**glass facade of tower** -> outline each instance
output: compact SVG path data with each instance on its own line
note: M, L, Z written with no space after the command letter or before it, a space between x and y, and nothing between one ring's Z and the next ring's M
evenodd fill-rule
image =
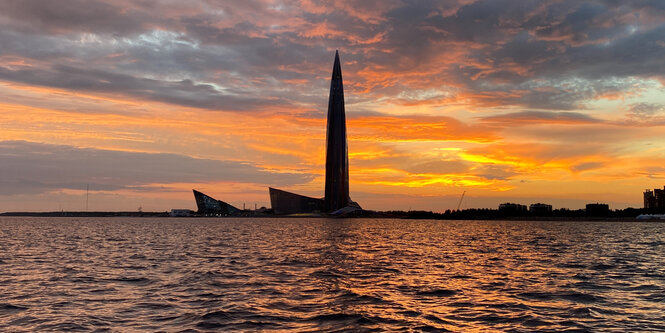
M349 175L348 152L343 85L339 53L336 52L333 66L328 107L326 142L326 161L325 194L323 199L312 198L276 189L270 188L271 205L275 214L288 214L322 212L332 213L344 208L354 210L360 209L359 205L351 200L349 194Z

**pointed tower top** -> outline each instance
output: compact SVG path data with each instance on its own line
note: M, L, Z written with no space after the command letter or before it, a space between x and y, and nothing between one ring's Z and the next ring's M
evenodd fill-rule
M341 74L341 67L338 50L336 50L333 68L332 76L332 80L339 80L339 85L341 86L342 75Z

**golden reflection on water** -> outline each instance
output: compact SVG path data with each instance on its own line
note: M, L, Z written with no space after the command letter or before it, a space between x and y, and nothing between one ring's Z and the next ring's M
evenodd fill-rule
M481 332L511 330L520 332L578 330L665 330L662 314L665 310L665 235L658 223L368 220L364 219L38 219L1 218L0 229L0 331L68 330L167 331L190 329L198 331L284 331L393 330Z
M370 226L348 220L329 225L322 240L327 242L320 259L330 274L319 275L321 285L329 286L327 293L338 292L342 289L360 299L372 299L376 301L346 303L341 301L328 309L333 313L362 313L401 323L411 321L418 316L421 323L431 328L472 331L487 331L487 324L479 325L475 322L486 320L496 329L514 328L526 321L530 327L549 327L555 330L566 329L569 325L566 313L572 318L579 314L587 316L576 320L583 326L604 316L592 306L625 298L625 291L613 290L611 286L621 281L622 275L614 276L615 280L594 263L614 260L626 253L614 253L617 249L614 237L599 240L597 233L605 226L592 223L581 231L571 223L557 223L557 228L538 222L483 222L383 221L384 225ZM567 323L560 326L555 320L540 318L538 311L565 314L558 320ZM650 302L652 315L660 307ZM660 280L654 287L662 291L663 285ZM577 288L580 281L593 280ZM636 299L636 305L645 303Z

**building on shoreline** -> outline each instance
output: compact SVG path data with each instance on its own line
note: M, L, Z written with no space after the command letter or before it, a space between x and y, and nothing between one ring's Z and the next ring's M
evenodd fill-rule
M665 210L665 187L662 189L656 189L652 190L648 189L643 193L644 201L644 208L654 210Z
M325 195L323 199L309 197L269 187L271 205L275 214L287 214L316 213L321 212L335 214L345 214L362 208L350 199L349 190L349 177L348 154L343 86L341 66L338 52L336 50L331 80L327 118L325 188Z
M591 204L586 204L586 208L585 210L587 215L592 216L605 216L609 215L610 211L609 206L608 204L598 203L589 203Z
M198 210L197 209L197 214L204 216L229 216L238 215L241 211L237 208L225 202L211 197L196 190L193 190L194 195Z
M279 215L290 214L322 212L324 209L324 199L318 198L314 198L301 195L277 189L270 187L269 190L271 205L273 209L273 213Z
M514 203L503 203L498 206L499 213L500 212L509 214L522 213L527 211L527 206L525 205Z
M171 210L169 214L170 217L191 217L194 212L189 209L171 209Z
M534 203L536 204L531 204L529 207L529 212L533 214L548 214L552 213L552 205L541 203Z

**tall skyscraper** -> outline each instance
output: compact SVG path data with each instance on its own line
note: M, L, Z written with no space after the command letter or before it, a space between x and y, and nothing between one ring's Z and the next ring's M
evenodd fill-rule
M349 194L348 150L347 142L344 98L341 68L338 52L336 50L331 80L328 108L327 119L326 160L325 199L325 211L331 212L348 206L350 201Z
M336 50L331 80L327 120L326 151L326 164L325 195L323 199L308 197L273 188L269 188L272 208L276 214L288 214L322 212L342 214L361 209L359 205L351 200L349 194L349 176L348 153L343 85L339 54Z

